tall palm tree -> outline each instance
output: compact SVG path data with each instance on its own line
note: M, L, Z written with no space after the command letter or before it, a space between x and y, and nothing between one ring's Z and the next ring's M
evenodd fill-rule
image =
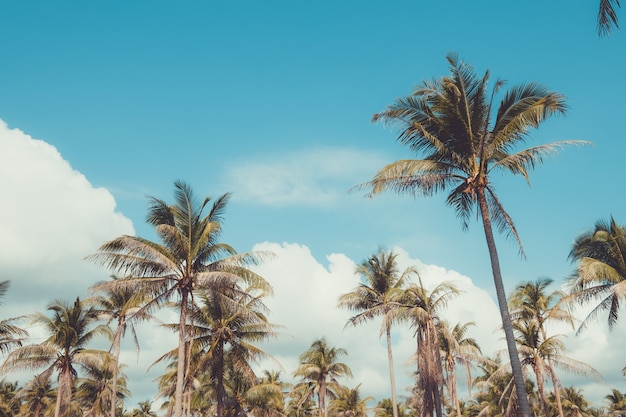
M618 19L616 10L620 7L620 0L600 0L598 12L597 21L598 34L601 36L608 36L611 32L613 28L619 28Z
M427 290L420 279L418 284L414 283L408 286L398 298L399 307L392 310L393 320L408 321L415 332L417 343L416 357L417 361L418 383L418 389L422 397L422 404L420 411L423 417L435 415L442 417L443 400L442 396L443 378L443 372L437 324L440 320L440 311L447 305L448 301L460 292L451 282L443 282L439 284L431 291Z
M299 377L309 383L310 393L316 393L318 401L318 416L328 417L327 397L329 385L337 386L337 378L344 376L352 376L351 370L347 364L337 361L340 356L347 355L346 349L329 346L324 338L314 341L306 352L300 355L299 360L300 364L294 373L294 377Z
M5 371L43 369L41 375L45 378L56 370L58 377L57 399L55 409L55 417L67 416L72 402L72 393L73 383L77 375L76 366L85 368L91 365L102 363L108 355L103 351L87 349L88 344L97 336L102 335L110 336L110 329L105 326L94 326L97 316L94 309L86 306L78 297L73 303L69 304L60 300L55 301L48 306L48 310L52 312L52 318L42 314L35 314L32 322L42 325L50 335L46 340L39 344L23 346L11 352L0 369Z
M549 116L565 112L566 106L562 96L534 83L514 87L506 92L496 112L492 112L495 96L504 82L497 81L492 92L488 92L489 71L480 78L471 66L459 60L455 53L447 56L452 75L422 83L410 96L398 99L384 111L373 116L373 120L396 125L399 129L398 141L407 146L421 158L393 162L380 170L371 181L359 187L371 189L370 196L390 189L402 194L431 196L437 192L450 189L446 202L454 208L465 230L476 209L480 215L489 252L494 281L522 415L530 417L530 410L526 397L520 361L517 356L497 250L494 238L493 226L518 242L522 255L523 248L512 220L496 195L489 175L502 170L528 179L529 170L543 161L545 157L566 145L587 142L565 141L517 150L526 140L530 129L538 127ZM490 123L493 114L496 118Z
M341 295L338 302L339 307L348 309L358 313L347 322L355 326L379 316L383 316L383 322L381 328L381 333L386 335L387 348L393 411L393 417L398 417L396 391L391 339L391 316L387 313L398 304L394 300L410 277L417 274L417 270L411 267L400 272L397 262L397 254L380 249L380 251L361 263L356 269L356 274L360 276L362 282L351 292Z
M470 326L474 326L475 322L470 322L462 324L458 323L452 328L446 320L440 320L437 324L437 330L444 368L447 376L446 380L452 406L456 409L457 417L462 417L461 403L457 394L457 388L455 368L457 364L463 365L466 371L468 387L471 391L471 371L470 373L471 362L480 360L481 351L476 339L465 337Z
M10 319L5 319L0 321L0 353L8 353L12 348L21 346L23 338L27 336L27 332L16 325L14 322L20 318L14 318ZM11 281L0 281L0 300L5 296Z
M612 216L610 221L606 222L601 220L596 223L594 230L583 234L576 239L569 254L569 259L578 262L576 269L568 281L568 289L569 295L566 301L576 301L582 304L592 303L596 305L580 325L578 332L582 331L590 322L594 320L602 313L608 312L608 324L611 328L617 321L619 317L619 307L626 298L626 227L617 224Z
M106 283L97 288L125 287L148 293L151 299L145 308L175 300L179 310L178 353L174 409L174 417L182 417L184 384L187 378L193 335L188 332L194 326L188 326L188 316L194 305L194 291L213 288L240 281L262 288L268 293L272 290L266 281L247 267L261 262L267 254L259 252L238 254L231 246L219 242L222 226L222 218L230 194L225 194L216 199L205 215L211 199L197 200L189 186L180 180L174 183L175 204L171 205L160 199L151 196L147 220L154 227L163 243L157 243L140 237L124 235L102 245L97 253L88 258L128 278Z
M88 300L95 308L99 317L106 320L108 325L115 321L116 326L113 332L113 340L111 346L111 353L114 361L112 369L111 382L112 398L117 398L118 385L119 360L121 343L121 339L125 336L127 330L130 329L138 353L139 351L139 343L134 324L135 322L149 319L151 316L146 310L142 308L148 300L146 292L136 291L129 287L111 287L99 290L102 293L95 296ZM111 401L110 406L110 417L116 417L117 401ZM96 288L107 283L101 282L96 284ZM118 280L114 276L112 280Z
M518 285L510 296L509 304L511 309L511 317L513 321L524 322L535 321L537 325L536 328L541 334L540 335L544 342L549 340L545 325L547 321L556 321L566 323L574 327L574 320L572 314L568 310L563 308L560 302L565 295L563 291L556 290L547 294L547 290L554 281L548 278L541 278L533 282L525 282ZM551 377L554 388L555 398L558 412L560 417L564 417L560 397L559 381L551 361L551 355L548 355L546 359L547 369ZM545 398L540 389L540 395L544 401Z

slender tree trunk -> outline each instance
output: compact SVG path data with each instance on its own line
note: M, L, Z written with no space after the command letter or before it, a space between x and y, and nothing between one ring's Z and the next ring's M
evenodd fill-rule
M516 346L513 330L501 273L498 255L495 243L489 211L486 200L484 188L478 188L476 192L486 239L489 252L496 293L508 350L518 401L520 413L522 417L531 417L531 413L525 388L521 364Z
M324 417L328 417L328 413L326 405L326 382L325 377L321 382L319 390L319 399L320 417L323 414Z
M554 388L555 399L559 416L560 417L564 417L562 406L559 386L559 382L553 367L550 357L547 357L548 370L550 374ZM542 332L543 340L545 341L547 337L543 322L539 316L538 320L540 324L541 334Z
M186 338L186 322L188 297L188 293L183 288L181 296L181 300L179 330L178 356L177 371L177 375L175 393L174 416L177 417L183 417L183 398L184 384L186 377L185 372L186 368L186 351L187 347Z
M560 393L559 382L553 367L549 358L548 359L548 367L551 377L554 388L556 404L558 409L559 417L564 417L563 409L562 406Z
M390 331L390 327L389 323L385 323L386 337L389 368L391 388L392 400L392 407L393 417L398 417L397 401L396 394L395 376L393 360L392 351L391 336Z
M224 370L224 360L223 343L220 341L216 347L216 354L218 362L218 366L216 378L217 380L217 417L223 417L224 387L224 382L223 378Z
M121 334L123 329L125 325L125 318L122 314L119 319L117 328L114 336L113 345L113 353L114 359L112 377L112 391L111 398L110 417L116 417L117 386L120 350L121 338Z
M534 371L536 375L537 381L537 390L543 405L544 411L546 417L550 417L550 411L548 403L545 394L543 374L542 367L540 363L536 363L534 367Z

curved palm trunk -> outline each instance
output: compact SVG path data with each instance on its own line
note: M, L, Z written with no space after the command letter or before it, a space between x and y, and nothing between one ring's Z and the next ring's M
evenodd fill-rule
M522 417L531 417L531 413L525 388L521 364L516 346L511 320L502 278L497 250L495 243L489 211L483 187L477 190L477 199L479 204L481 217L489 252L496 293L508 350L518 401L520 413Z
M183 400L184 384L186 376L186 352L187 348L186 337L186 319L187 313L188 293L183 290L181 296L181 305L179 327L179 337L178 354L177 373L175 393L174 416L177 417L183 417Z
M386 322L386 334L387 348L390 378L391 389L392 397L392 407L393 417L398 417L397 400L396 396L395 375L393 362L392 349L390 330L390 326Z

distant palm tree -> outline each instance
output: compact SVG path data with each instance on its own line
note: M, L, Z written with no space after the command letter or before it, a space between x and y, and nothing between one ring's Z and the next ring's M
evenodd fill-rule
M316 393L318 401L318 416L328 417L327 397L329 385L336 388L338 384L336 378L344 376L352 376L352 372L348 365L337 361L340 356L347 355L346 349L329 346L324 338L314 341L309 349L299 356L300 363L293 376L302 378L309 387L307 391L311 394Z
M450 299L457 295L460 291L450 282L443 282L439 284L431 291L427 290L420 279L418 284L414 283L408 286L398 298L399 307L393 310L393 320L408 321L415 332L417 343L416 353L418 378L418 387L422 397L420 412L423 417L436 415L442 417L443 409L443 373L441 353L437 328L437 324L440 320L441 309L445 307Z
M144 401L138 402L139 408L134 409L130 414L130 417L157 417L157 413L152 410L152 402L148 400Z
M106 283L95 289L126 288L147 293L152 298L145 308L175 300L179 310L178 349L174 410L175 417L183 417L183 403L184 385L187 378L193 335L189 334L188 317L194 309L194 291L230 285L234 282L245 282L263 289L267 293L271 293L271 287L264 279L247 267L262 262L269 254L260 252L238 254L231 246L219 242L222 226L222 218L230 194L225 194L215 200L208 213L204 213L210 202L210 197L198 202L189 186L180 180L174 183L175 204L171 205L160 199L151 196L147 220L156 230L163 243L159 244L143 238L125 235L103 244L97 253L87 257L122 275L132 277Z
M378 253L373 255L363 262L355 270L363 282L351 292L341 295L338 302L338 306L358 313L347 322L355 326L379 316L383 316L383 322L381 328L381 334L385 334L386 338L393 410L393 417L398 417L397 406L397 399L391 341L391 317L388 313L393 308L397 306L395 299L401 291L408 279L418 271L414 268L408 268L400 272L397 262L397 254L380 249Z
M17 394L22 403L22 414L25 417L41 417L45 415L49 415L51 410L53 412L58 390L52 384L49 375L37 375L22 388Z
M536 328L540 333L541 339L545 342L549 340L546 329L546 322L563 322L569 324L573 329L574 323L574 319L570 311L566 310L560 302L565 295L563 291L556 290L547 294L547 290L553 282L550 278L541 278L533 282L525 282L517 286L510 297L509 303L511 310L511 317L514 322L528 322L533 321L537 324ZM557 409L560 417L564 417L560 396L559 381L552 363L551 355L547 355L546 359L547 369L551 377L554 388ZM540 388L540 394L544 403L545 410L545 398Z
M0 321L0 353L6 353L15 347L21 346L24 337L28 335L26 331L17 326L14 322L20 318L14 318L12 319L5 319ZM5 296L11 281L0 281L0 300Z
M596 305L583 321L578 330L579 333L592 321L596 319L601 313L608 312L608 324L611 328L617 321L619 317L619 308L626 298L626 228L617 224L612 216L609 222L601 221L597 222L593 231L582 234L575 241L569 255L570 260L578 262L576 270L568 280L569 295L567 300L586 304L591 302Z
M203 351L205 356L202 360L207 364L201 364L200 370L209 371L215 381L215 388L217 396L217 417L223 417L224 411L224 380L227 355L238 373L248 380L251 384L255 382L256 376L252 367L260 359L270 356L256 345L276 335L274 327L265 316L266 307L262 301L263 293L256 296L244 291L232 291L230 295L217 291L208 291L200 296L201 302L201 308L194 312L194 341Z
M437 192L450 189L446 202L453 207L466 229L476 210L480 214L490 257L495 287L520 404L521 416L530 417L530 408L526 399L525 386L510 320L497 250L494 237L493 227L516 240L523 255L521 242L512 220L498 198L489 177L498 170L521 176L528 180L528 173L548 155L567 145L585 143L580 141L565 141L517 150L526 140L530 129L537 127L550 116L565 112L566 106L562 96L534 83L517 86L506 92L497 110L493 111L494 99L503 82L497 81L492 92L488 92L489 72L480 78L471 66L459 60L455 53L447 56L452 75L423 83L410 96L398 99L384 111L374 115L373 121L381 121L399 126L398 140L422 158L396 161L382 168L371 181L359 187L371 189L370 196L389 190L403 194L431 196ZM496 118L490 123L493 114Z
M117 398L118 382L119 361L121 341L127 330L130 329L138 353L139 349L139 344L134 325L136 321L148 320L151 316L146 310L142 308L148 300L146 292L136 291L128 287L111 287L104 289L100 289L101 294L95 296L88 300L95 308L100 319L105 319L108 324L115 322L116 327L113 333L113 341L111 347L111 352L114 362L112 370L111 381L112 398ZM110 408L110 417L116 417L117 401L111 401ZM99 282L95 288L108 284L104 282ZM113 281L118 280L114 276Z
M83 417L105 417L110 414L111 404L115 405L116 410L120 409L118 402L123 404L123 400L129 396L130 392L126 387L127 378L124 374L119 372L119 366L113 357L108 357L103 362L90 364L83 368L85 376L77 379L76 384L76 397L78 402L83 410ZM115 382L113 374L117 380Z
M564 387L561 391L561 396L563 400L564 417L593 417L592 409L584 396L581 392L581 390L573 387Z
M458 397L457 391L456 374L455 369L457 364L463 365L466 371L468 387L471 391L471 375L470 368L473 361L479 361L481 357L481 351L476 339L465 337L470 326L474 326L475 322L470 322L462 324L458 323L452 328L446 320L441 320L437 322L437 330L444 368L447 376L446 380L452 406L456 409L457 417L462 417L462 410L461 403Z
M333 417L368 417L368 410L367 403L374 400L373 396L361 398L360 391L360 384L353 388L349 388L344 386L340 386L336 398L331 401L329 408L330 412Z
M17 382L7 382L4 378L0 382L0 417L11 417L16 416L20 409L21 402L17 395L19 387Z
M56 370L59 380L55 410L55 417L65 417L69 412L72 401L73 382L77 375L76 365L84 368L94 364L102 363L107 356L106 352L85 348L96 336L103 335L110 336L110 330L105 326L94 326L98 316L92 308L88 308L77 298L72 305L58 300L48 306L48 310L52 312L52 318L42 314L33 315L33 321L44 326L50 336L40 344L23 346L11 352L0 369L4 371L27 370L45 368L42 374L44 379Z
M598 34L601 36L607 36L611 33L613 28L619 28L618 19L616 9L620 7L620 0L600 0L598 12L597 21Z
M245 400L252 415L256 417L285 417L285 398L286 394L285 390L291 386L291 384L281 381L280 375L280 371L269 371L265 370L262 377L250 388L245 392Z
M608 410L611 416L620 417L626 417L626 395L617 389L613 388L611 391L611 394L606 395L604 398L609 402L609 408Z

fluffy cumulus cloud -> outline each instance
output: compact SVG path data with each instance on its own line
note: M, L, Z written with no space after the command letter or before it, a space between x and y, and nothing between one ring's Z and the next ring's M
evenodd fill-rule
M54 147L43 141L35 139L20 130L8 128L5 122L0 121L0 193L3 199L0 212L0 279L11 281L9 296L5 303L3 310L19 312L23 308L41 307L56 298L70 299L77 296L91 284L107 277L103 272L82 259L98 248L103 242L121 234L134 234L131 221L116 211L116 204L113 197L106 189L93 187L83 175L73 169Z
M259 204L271 206L310 206L317 207L331 205L344 195L348 189L368 177L387 162L378 154L361 150L342 148L321 148L270 156L252 159L242 159L230 164L225 174L229 188L238 190L236 198Z

